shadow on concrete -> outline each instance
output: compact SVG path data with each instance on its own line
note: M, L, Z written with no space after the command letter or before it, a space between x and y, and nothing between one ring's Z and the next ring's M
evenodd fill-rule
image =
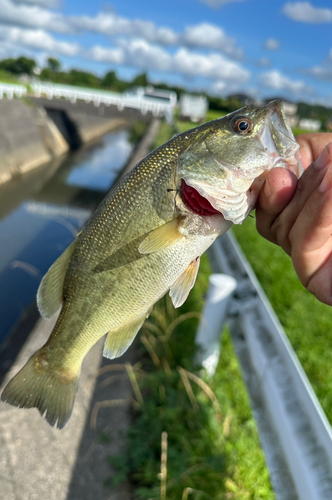
M67 500L129 500L133 499L133 491L129 484L114 486L113 481L117 474L109 461L109 457L117 457L126 454L126 434L131 420L132 406L134 397L132 387L125 368L126 363L134 364L138 357L136 343L121 358L112 361L102 358L95 387L87 414L86 423L82 436L72 477L67 496ZM113 402L114 407L103 407L96 413L97 408L100 402Z

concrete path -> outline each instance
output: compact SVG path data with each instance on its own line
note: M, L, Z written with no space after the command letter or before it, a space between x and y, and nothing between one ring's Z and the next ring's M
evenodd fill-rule
M131 498L129 488L116 489L103 486L115 474L106 459L110 456L119 455L125 452L124 434L129 423L132 393L131 385L124 369L109 371L98 377L103 343L99 342L89 353L84 361L79 389L72 417L64 429L60 430L50 427L36 409L19 409L0 402L0 500L123 500ZM35 350L41 346L48 337L55 322L53 318L49 320L40 319L22 350L16 362L6 378L5 383L19 370ZM96 429L90 429L91 414L96 403L104 400L127 400L127 404L108 408L103 408L98 412ZM131 351L121 358L121 364L128 362L133 355ZM104 366L113 364L105 359ZM118 375L110 380L105 380L114 375Z

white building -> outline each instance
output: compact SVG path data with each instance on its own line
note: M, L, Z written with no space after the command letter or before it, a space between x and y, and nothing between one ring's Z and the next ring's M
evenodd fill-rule
M322 124L321 121L312 119L301 119L298 124L299 128L307 130L313 132L318 132L320 129Z
M198 96L187 94L182 94L180 100L180 117L183 119L189 119L193 122L199 122L204 120L208 109L208 102L206 96L202 95Z
M167 90L161 89L156 88L150 85L146 86L148 87L143 87L137 86L130 88L123 93L124 96L132 97L136 97L140 99L158 101L169 105L173 110L177 103L177 97L176 92Z

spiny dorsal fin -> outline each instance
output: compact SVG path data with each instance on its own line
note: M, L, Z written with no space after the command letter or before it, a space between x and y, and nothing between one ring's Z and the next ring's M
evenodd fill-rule
M119 357L127 350L132 343L136 335L143 324L147 316L150 314L152 308L143 315L115 330L108 332L104 345L103 356L107 358L112 359Z
M140 244L138 249L141 254L147 254L155 252L163 249L186 237L179 230L180 225L182 217L172 220L152 231Z
M75 248L76 239L61 255L50 268L42 280L37 293L37 303L39 311L44 318L49 318L58 311L63 301L63 288L65 275L68 267L69 262Z
M200 256L198 258L192 261L184 273L181 275L170 289L169 294L172 300L173 304L175 308L180 307L184 303L188 296L190 291L193 287L196 279L200 261Z

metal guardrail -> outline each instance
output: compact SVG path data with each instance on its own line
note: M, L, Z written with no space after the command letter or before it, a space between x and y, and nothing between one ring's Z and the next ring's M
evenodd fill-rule
M15 95L17 97L21 97L27 93L27 89L26 87L22 85L14 84L0 83L0 99L2 99L5 95L8 99L12 99Z
M278 500L323 500L332 499L332 431L329 423L298 359L282 327L258 281L232 233L228 232L217 240L209 251L213 272L222 272L232 276L237 280L238 285L232 299L228 304L228 321L234 346L240 361L243 376L250 396L252 408L257 422L261 441L266 457L272 483ZM209 317L202 320L209 324Z
M107 106L114 105L120 110L127 108L138 109L143 115L149 112L155 117L162 116L171 120L173 116L173 108L169 103L165 103L162 99L154 98L147 98L139 96L127 96L120 93L86 88L67 85L38 82L31 83L31 88L37 98L45 94L48 99L58 98L64 98L74 103L78 100L82 100L88 103L92 103L96 106L103 104Z

